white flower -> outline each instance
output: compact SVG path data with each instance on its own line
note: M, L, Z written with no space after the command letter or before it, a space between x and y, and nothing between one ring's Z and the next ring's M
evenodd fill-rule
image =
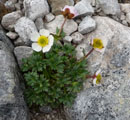
M102 70L98 70L95 74L94 76L93 83L95 85L102 83L101 82L102 77L100 73L101 71Z
M54 40L54 38L52 35L51 36L49 31L45 29L41 29L38 34L38 32L33 33L31 36L31 41L35 42L33 43L32 44L32 48L33 50L38 52L42 51L43 53L48 52L51 48L53 44Z

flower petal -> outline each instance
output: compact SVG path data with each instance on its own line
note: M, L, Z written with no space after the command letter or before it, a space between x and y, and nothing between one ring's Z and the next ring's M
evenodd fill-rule
M42 35L47 37L51 34L50 33L49 31L45 29L41 29L39 32L41 36Z
M65 5L62 11L65 11L66 8L70 8L69 7L68 5Z
M43 47L42 51L44 52L42 53L48 52L51 48L52 47L48 45L45 47Z
M78 14L78 13L74 7L75 6L71 6L65 5L65 6L62 11L66 11L64 10L69 9L71 14L73 14L75 18Z
M101 69L99 69L96 73L96 77L101 71Z
M97 78L93 79L93 84L96 85L96 82Z
M95 51L102 53L104 52L104 48L102 49L95 48Z
M52 46L54 42L54 38L51 34L48 38L49 40L49 46Z
M31 41L36 42L40 36L38 32L33 32L31 35L31 39L30 37Z
M79 14L78 13L74 7L72 6L70 6L70 13L74 14L74 18L75 17Z
M42 47L40 46L36 43L32 43L32 48L33 50L38 52L42 50Z

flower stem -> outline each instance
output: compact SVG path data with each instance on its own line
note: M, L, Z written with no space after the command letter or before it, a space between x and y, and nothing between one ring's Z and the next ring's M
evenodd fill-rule
M86 55L82 58L78 61L80 62L89 56L94 50L94 48L93 48L86 54L88 55Z
M97 76L94 74L93 76L87 75L86 77L87 79L92 78L93 79Z
M94 48L93 48L87 53L88 54L83 57L87 58L94 50Z
M58 35L59 37L63 29L65 23L67 19L67 18L66 16L60 30L59 31Z

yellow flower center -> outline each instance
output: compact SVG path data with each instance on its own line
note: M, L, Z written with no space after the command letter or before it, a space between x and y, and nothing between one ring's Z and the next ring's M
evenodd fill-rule
M96 84L100 84L101 82L102 77L101 74L98 74L96 77Z
M42 47L45 47L47 44L48 46L49 40L46 36L40 36L38 39L37 43Z
M100 39L95 38L93 41L93 48L97 48L100 49L104 48L102 40Z

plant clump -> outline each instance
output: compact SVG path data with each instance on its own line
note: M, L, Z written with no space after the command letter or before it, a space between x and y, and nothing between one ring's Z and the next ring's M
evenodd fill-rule
M85 59L79 62L76 58L76 52L74 47L70 44L63 45L55 43L54 44L50 51L44 54L41 52L35 52L28 58L23 59L23 62L22 71L24 74L26 85L25 95L27 100L27 102L30 106L34 104L42 106L44 105L48 105L52 107L57 107L61 105L70 106L71 106L78 92L82 89L83 83L86 78L87 73L88 73L86 69L86 61Z

